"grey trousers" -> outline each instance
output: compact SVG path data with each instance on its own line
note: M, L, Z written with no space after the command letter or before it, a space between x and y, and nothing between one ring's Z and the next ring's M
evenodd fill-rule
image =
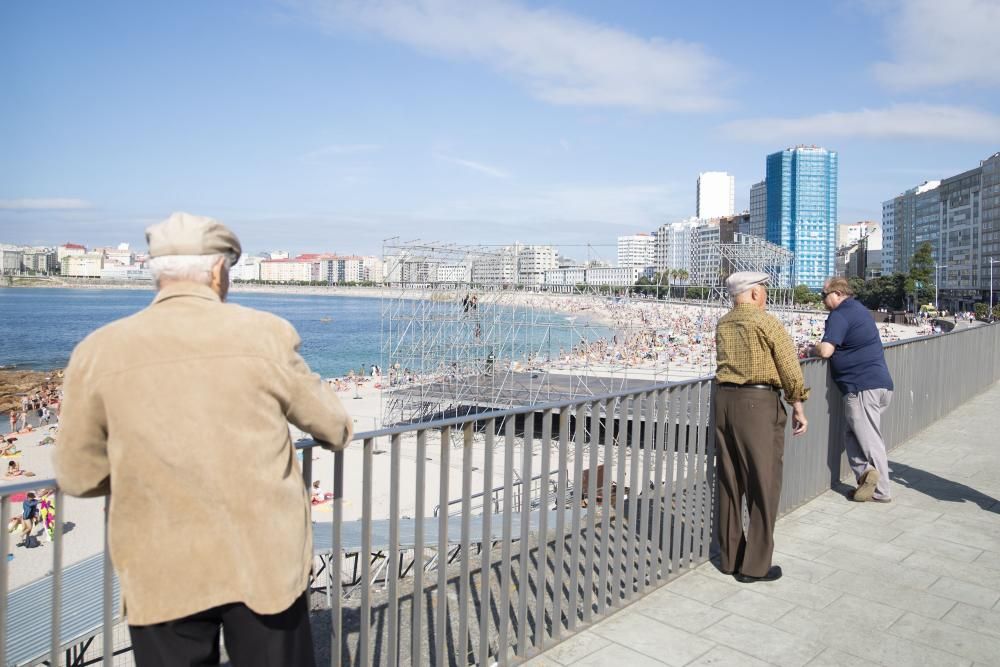
M874 498L891 498L887 453L881 430L881 416L891 403L892 391L882 388L862 391L845 395L845 416L847 424L845 431L845 446L848 460L856 479L860 480L866 471L872 468L878 471L880 478L874 493Z

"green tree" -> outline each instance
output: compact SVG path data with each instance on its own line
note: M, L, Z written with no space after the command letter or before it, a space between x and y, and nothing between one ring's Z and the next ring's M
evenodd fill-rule
M917 294L918 305L932 302L934 297L935 277L933 250L931 242L924 242L918 247L911 260L911 268L905 286L906 294Z
M819 295L814 292L807 286L802 283L794 288L793 294L794 302L800 304L809 304L818 303L820 299Z

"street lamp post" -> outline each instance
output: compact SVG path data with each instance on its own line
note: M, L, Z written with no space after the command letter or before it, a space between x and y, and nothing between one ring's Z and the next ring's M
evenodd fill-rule
M938 312L939 317L940 315L940 310L938 294L939 286L939 269L946 269L949 267L946 265L939 265L936 263L934 264L935 270L935 308Z
M993 307L993 264L999 262L1000 260L993 258L989 258L990 268L990 290L989 307L988 311L987 316L988 321L992 321Z

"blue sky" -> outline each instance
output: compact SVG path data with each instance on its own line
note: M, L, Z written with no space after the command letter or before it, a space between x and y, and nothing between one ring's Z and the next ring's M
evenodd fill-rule
M697 173L726 170L736 176L738 210L747 206L750 185L763 177L765 154L799 143L822 145L840 152L840 222L880 218L882 201L915 184L971 168L1000 148L1000 0L850 0L823 2L513 2L501 1L178 0L167 2L3 3L0 16L0 243L142 244L144 227L178 209L213 216L234 227L247 249L378 253L384 237L490 243L519 242L559 244L570 256L614 256L614 238L693 215Z

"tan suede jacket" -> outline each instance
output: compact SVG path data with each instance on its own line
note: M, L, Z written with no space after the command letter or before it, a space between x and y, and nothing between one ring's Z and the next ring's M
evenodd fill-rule
M301 339L283 318L221 301L210 288L190 283L176 283L161 290L147 309L95 331L75 348L66 372L56 466L59 484L70 496L110 495L110 549L130 624L147 625L176 619L223 604L241 602L262 615L286 610L306 590L312 562L310 505L288 430L288 421L337 450L345 447L352 437L351 420L334 392L311 370L297 352Z

